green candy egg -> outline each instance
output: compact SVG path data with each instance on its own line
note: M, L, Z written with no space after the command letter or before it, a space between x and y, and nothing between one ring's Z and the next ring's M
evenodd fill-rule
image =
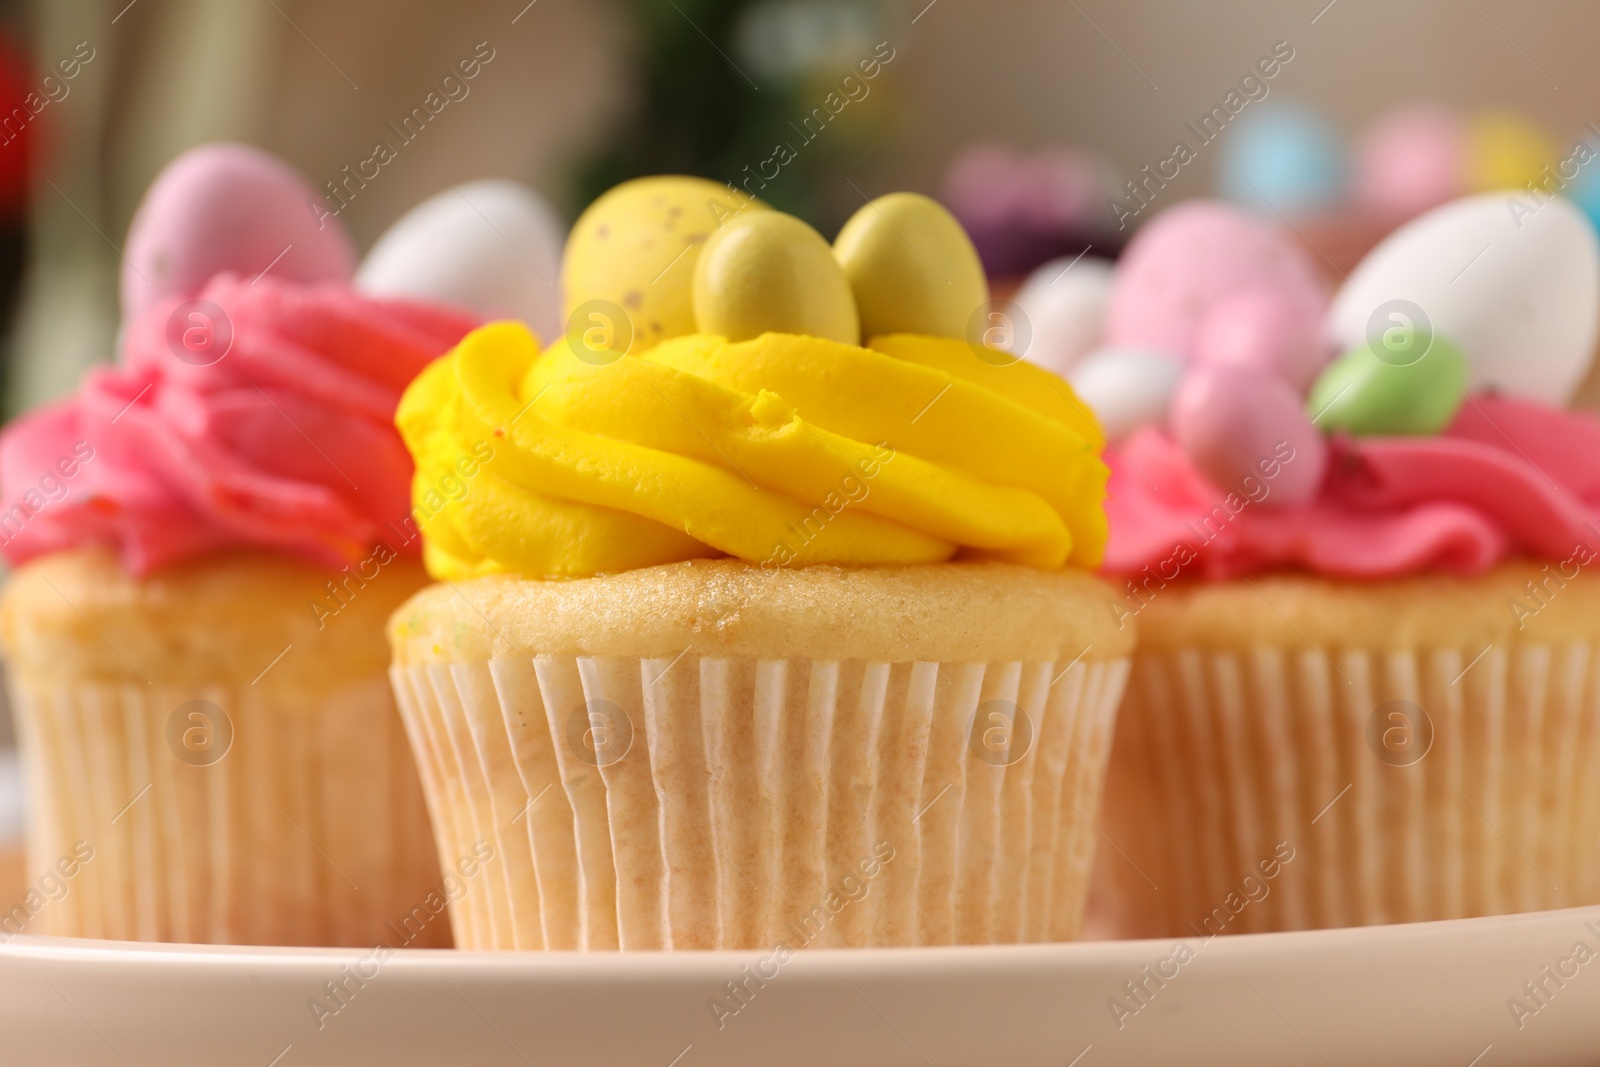
M851 287L825 239L799 219L776 211L761 211L729 219L707 239L696 264L693 287L693 306L698 332L723 336L734 342L751 339L769 331L815 336L853 345L861 343L859 321Z
M849 280L860 315L862 333L867 339L899 332L958 338L966 337L974 314L987 309L989 291L978 254L962 227L948 211L929 197L911 193L896 193L878 198L857 211L838 233L833 251Z
M1446 428L1464 401L1468 375L1467 362L1457 345L1435 334L1423 357L1407 363L1393 362L1378 355L1366 345L1347 352L1325 368L1312 387L1307 400L1307 413L1324 432L1343 431L1358 436L1395 435L1433 435Z

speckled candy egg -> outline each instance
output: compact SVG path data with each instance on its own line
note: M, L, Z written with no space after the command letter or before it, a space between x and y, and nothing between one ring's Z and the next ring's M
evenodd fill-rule
M1202 326L1217 305L1243 291L1265 294L1283 305L1286 314L1299 321L1322 321L1329 300L1320 274L1301 248L1274 226L1236 207L1217 201L1198 200L1182 203L1158 215L1134 238L1118 265L1108 307L1105 340L1108 345L1158 349L1192 362L1197 357Z
M132 318L170 294L185 297L197 294L214 275L228 270L250 278L270 269L276 278L305 282L350 279L357 258L348 234L323 199L304 178L277 157L244 144L218 143L198 147L174 159L155 179L132 219L119 280L123 318Z
M570 233L563 259L562 279L568 315L595 300L621 308L631 324L635 352L668 338L693 333L696 327L692 296L698 253L708 237L723 221L743 211L767 210L765 205L723 184L699 178L666 176L630 180L606 192L583 212Z
M363 261L356 277L357 287L370 293L439 301L470 309L490 319L510 318L525 322L547 344L561 333L563 312L559 282L563 226L551 207L533 191L514 181L485 179L445 190L414 207L384 233Z

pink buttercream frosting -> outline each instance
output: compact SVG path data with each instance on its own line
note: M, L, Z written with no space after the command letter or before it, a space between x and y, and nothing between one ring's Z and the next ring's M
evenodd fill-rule
M1600 449L1600 418L1511 398L1485 395L1470 398L1448 429L1435 437L1334 437L1321 490L1308 505L1278 508L1258 506L1272 491L1271 464L1257 477L1226 489L1211 485L1182 448L1161 430L1144 429L1106 455L1112 470L1108 508L1111 533L1104 569L1111 574L1135 575L1147 568L1166 581L1185 573L1211 579L1235 578L1269 570L1303 569L1331 576L1378 579L1429 571L1474 575L1515 554L1564 561L1581 545L1600 545Z
M121 365L91 372L76 397L14 421L0 437L0 551L13 565L59 550L99 544L117 550L126 569L137 576L217 550L254 547L275 550L333 567L361 559L380 541L415 551L416 539L404 537L413 467L391 421L403 389L427 365L478 323L461 312L406 302L365 298L339 283L297 284L262 276L255 282L224 273L211 280L199 296L224 310L233 339L216 362L179 358L169 340L176 298L164 299L128 324Z

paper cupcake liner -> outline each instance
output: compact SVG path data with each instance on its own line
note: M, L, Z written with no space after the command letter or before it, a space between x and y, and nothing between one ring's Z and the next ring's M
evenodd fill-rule
M31 796L29 871L40 871L76 856L63 897L43 902L26 927L30 933L126 940L324 946L449 945L447 923L428 908L430 892L442 912L443 889L413 760L384 676L377 674L326 693L289 697L247 684L202 686L125 683L36 684L14 674L12 684Z
M1194 649L1137 655L1109 772L1104 826L1124 854L1103 853L1102 884L1113 888L1117 932L1125 936L1196 935L1422 921L1586 905L1600 901L1600 660L1589 643L1511 648L1442 648L1418 651L1341 650L1326 660L1319 651L1260 647L1233 651Z
M1128 670L1128 660L1073 663L883 663L684 656L674 659L544 656L394 667L391 677L419 761L440 854L455 855L473 840L490 840L502 862L452 906L457 946L470 949L654 949L872 946L1061 940L1078 935L1097 832L1094 825L1112 727Z

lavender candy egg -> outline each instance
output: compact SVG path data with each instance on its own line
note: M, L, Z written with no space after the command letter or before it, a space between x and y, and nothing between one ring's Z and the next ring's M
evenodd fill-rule
M1219 490L1252 499L1259 506L1294 506L1309 503L1319 492L1327 462L1327 444L1305 413L1298 393L1278 377L1241 367L1215 366L1193 369L1178 388L1169 413L1170 428L1193 462Z
M130 320L164 297L196 295L214 275L228 271L252 278L270 269L275 278L300 282L347 281L355 271L356 251L342 224L327 209L326 202L302 176L277 157L250 145L217 142L192 149L168 164L151 184L130 225L119 284L123 317Z
M1119 440L1142 426L1163 424L1175 392L1188 369L1184 363L1169 354L1150 349L1104 348L1088 354L1065 375L1079 398L1094 412L1110 441Z
M1323 335L1321 320L1307 313L1307 308L1268 290L1255 289L1222 298L1202 320L1196 340L1196 362L1203 366L1236 366L1280 377L1302 395L1326 364L1330 348Z

